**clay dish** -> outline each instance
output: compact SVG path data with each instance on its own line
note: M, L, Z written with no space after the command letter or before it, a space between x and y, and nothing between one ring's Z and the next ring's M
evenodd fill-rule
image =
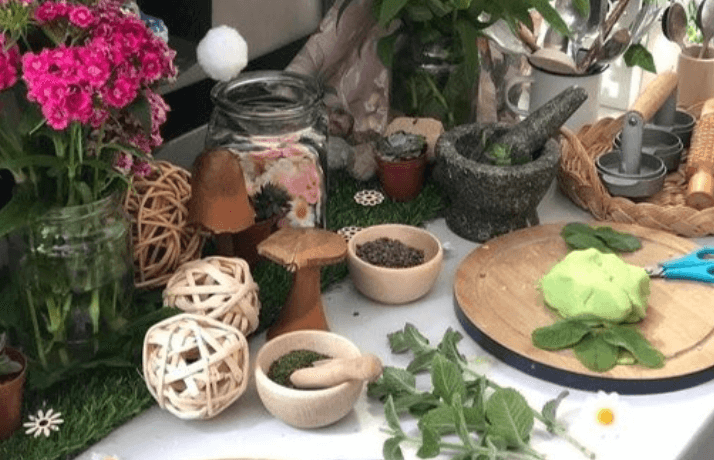
M415 226L396 224L383 224L365 228L354 235L349 241L347 261L351 278L356 288L364 295L378 302L386 304L401 304L410 302L420 298L428 293L435 283L441 270L443 259L443 250L440 242L433 234L426 230ZM395 239L406 245L424 251L424 262L416 266L405 268L391 268L374 265L363 260L356 255L357 246L375 240L381 237L385 237Z
M344 337L334 333L318 330L300 330L280 335L265 343L258 352L255 362L255 379L259 397L268 411L277 418L290 425L300 428L316 428L331 424L341 419L351 411L356 401L361 394L365 385L365 380L353 380L323 389L309 390L293 389L274 382L267 375L271 363L289 352L300 349L308 349L335 358L354 358L361 355L360 350L350 341Z

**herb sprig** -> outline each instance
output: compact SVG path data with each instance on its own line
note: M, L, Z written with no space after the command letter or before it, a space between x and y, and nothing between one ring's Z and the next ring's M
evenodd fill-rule
M554 399L547 402L540 412L532 408L516 389L502 387L471 369L467 360L458 350L457 345L463 335L449 328L436 348L412 324L406 324L404 329L387 335L392 353L412 352L414 357L405 369L386 366L382 376L368 386L368 395L383 401L390 437L384 442L383 453L385 460L403 460L402 444L416 445L419 458L432 458L446 450L453 453L452 460L483 459L541 459L546 458L530 446L529 442L536 420L542 423L548 431L565 439L582 452L585 457L593 459L595 455L568 434L564 425L556 419L557 408L569 392L564 391ZM418 436L411 436L402 429L400 417L410 415L417 418ZM416 375L423 372L429 372L432 387L430 391L422 391L417 388Z

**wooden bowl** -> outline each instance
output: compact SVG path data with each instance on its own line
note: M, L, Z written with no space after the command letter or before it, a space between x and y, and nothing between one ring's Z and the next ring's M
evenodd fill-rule
M347 262L351 278L356 288L364 295L376 301L387 304L401 304L413 301L427 294L436 281L443 263L443 250L440 242L433 234L426 230L415 226L396 224L383 224L365 228L354 235L349 241ZM396 239L406 245L424 251L424 261L421 265L405 268L390 268L374 265L363 260L356 255L357 246L375 240L381 237Z
M292 389L272 381L267 375L271 363L289 352L300 349L311 350L335 358L351 358L360 356L361 352L353 343L344 337L334 333L318 330L300 330L280 335L265 343L258 352L255 363L255 378L259 396L265 407L272 415L290 425L300 428L316 428L331 424L341 419L351 411L357 399L361 394L365 385L364 381L350 381L329 388L313 390Z

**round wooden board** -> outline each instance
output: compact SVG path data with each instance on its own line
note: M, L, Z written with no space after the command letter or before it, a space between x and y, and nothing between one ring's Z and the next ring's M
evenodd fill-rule
M652 278L650 299L646 318L637 325L643 333L667 358L665 366L659 369L620 365L605 373L592 372L577 360L571 350L546 351L532 345L531 334L534 329L554 323L559 317L546 306L537 288L540 278L568 253L568 249L560 234L563 224L550 224L519 230L487 242L470 253L461 263L456 273L454 289L457 313L469 334L487 349L506 362L528 373L555 383L591 390L601 389L629 394L656 393L686 388L714 378L714 284ZM633 234L641 240L643 247L634 253L622 255L628 263L645 267L686 254L696 247L693 242L662 231L630 225L598 222L591 225L604 225Z

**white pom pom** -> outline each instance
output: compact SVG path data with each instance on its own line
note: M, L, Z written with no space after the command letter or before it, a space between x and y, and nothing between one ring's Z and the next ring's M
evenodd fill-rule
M197 57L199 65L213 80L227 81L238 75L248 63L248 47L245 40L236 29L226 25L220 25L209 30L197 46Z

